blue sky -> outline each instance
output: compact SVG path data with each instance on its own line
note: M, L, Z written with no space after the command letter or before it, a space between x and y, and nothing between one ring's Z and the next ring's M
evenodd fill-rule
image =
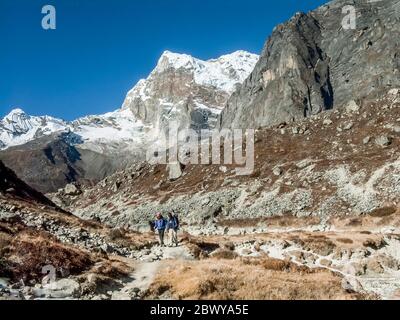
M109 0L42 0L0 0L0 118L15 107L20 107L30 114L37 115L47 114L69 120L88 114L98 114L114 110L120 107L127 91L141 78L146 77L153 68L162 52L166 50L189 54L202 59L212 58L241 49L259 54L265 41L275 25L285 21L298 11L309 11L328 1L325 0L283 0L277 1L255 0ZM47 4L55 5L57 12L57 30L46 31L41 28L41 8Z

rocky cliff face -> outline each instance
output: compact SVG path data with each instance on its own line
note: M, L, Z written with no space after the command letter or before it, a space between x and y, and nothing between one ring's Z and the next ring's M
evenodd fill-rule
M130 109L138 119L155 128L155 135L171 121L177 121L181 127L198 129L215 127L217 118L231 94L247 77L253 69L258 60L258 56L244 51L239 51L213 60L203 61L184 54L178 54L167 51L161 56L155 69L146 80L142 80L129 92L123 105L123 109Z
M325 110L342 106L353 100L361 99L372 94L379 95L400 84L400 67L399 44L400 25L399 21L400 11L400 3L396 0L370 2L358 0L353 2L357 15L355 30L345 30L342 26L342 21L346 14L342 14L343 7L349 3L345 1L333 1L308 14L298 13L290 21L275 28L264 48L259 61L249 77L232 96L220 117L220 127L260 127L291 121L315 114Z

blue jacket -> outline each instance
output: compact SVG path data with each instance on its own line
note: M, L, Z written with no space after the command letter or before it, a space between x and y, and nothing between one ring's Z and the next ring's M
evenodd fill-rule
M154 222L154 226L155 230L165 230L167 226L167 221L163 218L159 219L158 219Z
M167 227L168 231L170 229L176 230L179 229L179 221L177 217L175 216L173 216L172 219L168 219L167 223Z

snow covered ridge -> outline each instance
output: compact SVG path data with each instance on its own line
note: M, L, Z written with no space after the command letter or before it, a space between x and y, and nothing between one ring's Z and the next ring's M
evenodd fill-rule
M206 61L201 60L185 54L181 54L173 53L169 51L165 51L161 57L155 70L154 73L160 73L165 71L170 68L179 69L185 69L194 73L194 81L200 85L211 86L226 92L231 93L235 90L237 84L241 84L250 75L259 59L259 56L245 51L237 51L231 54L221 56L219 58Z
M198 59L186 54L181 54L165 51L159 59L155 68L146 79L142 79L129 91L121 109L131 109L137 118L154 125L157 131L172 118L179 118L183 127L193 120L191 112L198 109L206 114L204 122L208 123L212 126L221 111L229 98L239 85L243 83L251 73L259 59L258 55L242 51L237 51L231 54L224 55L218 58L205 61Z
M238 84L242 84L254 69L255 66L259 59L258 55L239 50L231 54L224 55L216 59L205 61L198 59L186 54L181 54L165 51L160 58L155 69L151 73L147 79L142 79L129 91L123 107L125 107L136 98L140 99L143 101L150 99L151 93L151 85L149 85L154 77L170 69L177 70L181 69L193 74L194 82L199 85L212 87L232 95Z
M0 149L4 149L11 146L22 145L41 136L46 135L65 130L68 124L62 120L46 116L35 117L27 115L23 110L18 108L13 110L0 121Z
M129 110L120 110L102 115L89 116L70 122L47 116L31 116L27 114L22 110L18 108L13 110L0 121L0 151L13 146L22 145L38 138L56 133L71 132L79 136L83 143L92 142L104 142L135 141L140 142L142 138L144 127L141 121L137 120Z

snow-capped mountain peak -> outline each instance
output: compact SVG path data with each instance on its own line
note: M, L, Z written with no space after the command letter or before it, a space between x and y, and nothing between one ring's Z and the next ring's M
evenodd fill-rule
M154 126L156 131L160 131L169 121L178 121L183 127L205 128L214 126L218 115L233 92L250 75L259 59L258 55L252 54L245 51L239 51L206 61L188 55L165 51L161 56L156 66L147 79L142 79L128 93L122 107L123 110L130 109L136 118L141 119L143 123Z
M13 110L0 121L0 150L15 146L21 145L41 137L60 133L73 133L75 138L74 141L80 141L81 144L96 144L123 143L126 145L132 142L137 146L143 140L142 137L146 128L140 120L136 119L130 110L119 110L101 115L93 115L80 118L71 122L66 121L48 116L31 116L26 113L22 109L18 108Z
M154 71L157 72L163 72L169 68L180 69L180 68L189 69L187 70L193 69L196 62L196 59L189 55L185 54L174 53L170 51L164 51L164 52L161 56Z
M27 114L20 108L16 108L11 111L10 112L9 114L4 117L4 119L10 119L10 121L13 117L23 115Z
M161 56L155 69L152 74L162 73L171 68L176 70L183 69L190 72L193 72L195 82L200 85L213 86L219 90L231 93L235 90L237 84L244 82L244 81L253 70L260 56L241 50L225 55L224 55L216 59L212 59L205 61L198 59L186 54L174 53L170 51L165 51Z
M31 116L27 114L20 108L14 109L1 120L0 121L0 149L11 146L20 145L32 140L40 136L49 135L56 132L66 130L66 123L62 120L47 116Z

